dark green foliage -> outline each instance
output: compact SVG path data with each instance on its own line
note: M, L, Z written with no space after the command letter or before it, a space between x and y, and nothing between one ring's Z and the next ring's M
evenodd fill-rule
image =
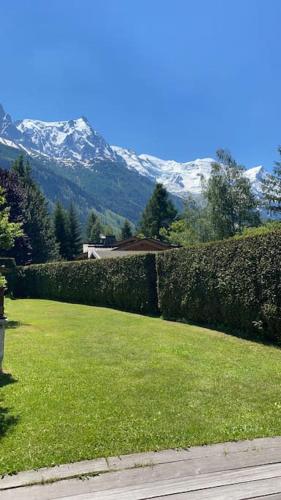
M12 171L17 174L24 184L30 184L31 182L31 167L29 162L25 160L23 155L21 154L14 162L12 166Z
M68 212L68 227L69 249L69 259L72 260L76 258L82 252L82 248L81 231L77 213L73 203L71 203Z
M281 213L281 162L275 162L275 166L272 174L270 174L264 179L262 189L263 187L264 203L266 209L273 213ZM281 146L279 146L278 151L281 156Z
M10 207L10 221L12 222L21 223L24 234L20 237L16 238L14 246L10 250L2 251L2 255L9 257L15 258L17 265L24 265L30 262L32 250L31 247L30 240L25 233L25 225L27 221L27 194L17 174L6 170L0 169L0 186L4 189L5 197L5 203L4 207Z
M28 199L29 217L26 226L26 233L30 239L32 248L32 263L40 263L58 259L58 251L52 224L48 211L47 203L43 194L35 187L30 187L28 190Z
M98 218L95 212L93 211L91 211L88 216L86 227L86 234L87 242L91 243L91 238L92 228L96 223L98 219Z
M143 235L152 238L163 239L161 233L161 229L167 229L176 217L177 212L173 204L170 199L167 191L162 184L156 184L154 191L143 212L141 221L140 226L140 230Z
M165 318L174 319L183 319L194 322L226 326L281 342L281 230L262 235L225 241L166 252L157 256L159 306Z
M141 255L125 258L67 263L54 263L18 268L18 278L15 289L15 295L24 297L54 299L85 304L106 306L143 313L157 313L157 293L159 310L166 319L185 320L200 323L222 326L248 333L250 337L258 337L280 343L281 337L281 230L274 229L262 234L230 239L225 241L198 245L189 248L166 251L158 254ZM155 267L155 257L157 262L157 271ZM158 285L156 288L156 272Z
M237 235L235 236L236 240L238 238L242 238L254 236L261 235L269 233L276 231L281 231L281 221L279 220L270 220L257 227L245 228L242 233L243 234Z
M222 239L230 237L242 231L244 227L258 226L260 223L259 213L257 209L258 203L251 189L250 181L244 176L245 168L237 163L228 152L222 150L217 151L218 162L213 164L210 178L206 184L203 192L207 205L207 216L209 219L213 234L213 239Z
M48 210L47 202L43 194L31 176L31 170L29 162L24 160L23 156L20 156L14 163L11 170L16 174L21 183L26 194L25 204L25 217L24 232L29 238L32 250L31 255L31 259L33 263L39 263L57 259L58 257L58 253L52 222Z
M210 221L207 207L198 202L190 195L184 202L184 212L172 223L168 229L162 229L161 234L165 240L173 244L178 244L182 246L185 246L201 242L206 242L214 239L214 235Z
M100 241L100 235L102 231L102 226L99 219L95 213L92 210L89 215L87 223L86 232L87 242L92 244L99 243Z
M54 263L18 268L18 278L15 292L17 296L37 298L45 298L92 305L108 306L124 310L142 313L157 313L155 256L151 254L115 259L108 259L96 261L92 260L68 263Z
M0 275L6 276L5 277L7 281L7 288L8 292L12 292L14 289L16 281L16 263L14 258L6 257L0 257Z
M125 220L123 227L121 229L121 239L124 240L129 238L132 237L132 229L130 224L128 220Z
M54 230L56 241L58 245L60 255L63 259L68 260L70 252L69 245L69 229L67 213L66 211L58 201L57 203L54 212L53 216L54 220Z

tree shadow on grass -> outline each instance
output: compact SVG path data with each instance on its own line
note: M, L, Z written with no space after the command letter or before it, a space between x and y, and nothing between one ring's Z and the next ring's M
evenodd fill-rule
M17 381L17 379L16 379L9 373L0 372L0 388L10 384L18 382Z
M217 324L201 323L190 321L184 319L178 320L171 320L166 318L162 318L166 321L173 321L184 324L198 327L207 329L241 339L271 347L277 349L281 350L281 343L273 340L266 336L262 333L256 332L249 332L238 329L232 328L226 325L221 324Z
M8 320L5 326L7 330L8 329L15 329L21 326L22 324L21 322L17 321Z
M12 415L10 415L9 410L8 408L1 406L0 407L0 439L9 431L11 427L15 426L18 422L19 418Z
M19 417L14 416L10 414L9 410L10 409L4 406L3 407L3 402L0 398L0 440L9 430L9 429L17 424L19 420ZM0 373L0 388L2 388L7 385L12 384L17 382L17 381L11 374L7 373ZM0 394L1 396L1 391Z

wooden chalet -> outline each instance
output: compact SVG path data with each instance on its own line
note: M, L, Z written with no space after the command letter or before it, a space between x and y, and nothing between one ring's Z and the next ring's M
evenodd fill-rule
M110 237L108 241L105 239L103 243L98 245L86 244L83 245L83 252L87 258L99 259L108 258L124 257L137 254L138 253L151 253L177 248L177 246L169 244L153 238L141 238L134 236L125 240L117 241Z

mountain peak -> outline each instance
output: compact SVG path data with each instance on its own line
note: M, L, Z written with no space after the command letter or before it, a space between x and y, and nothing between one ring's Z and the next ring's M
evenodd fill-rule
M12 141L19 139L20 135L20 134L14 125L11 116L7 113L5 112L4 108L0 103L0 136L1 136L7 139L14 140Z
M6 114L4 109L1 103L0 104L0 119L3 118L4 115Z
M110 146L98 132L94 130L85 116L65 121L44 121L36 119L29 119L13 122L10 116L5 111L2 105L0 105L0 142L13 147L18 147L25 150L30 155L44 154L51 159L67 165L80 165L89 168L100 162L111 162L115 164L121 164L129 170L134 171L153 182L162 182L169 192L184 199L190 193L196 196L202 194L202 176L207 180L211 174L212 164L216 161L212 158L198 158L192 161L180 162L173 160L165 160L149 154L138 154L132 150L116 146ZM254 191L261 192L262 180L267 174L261 166L256 166L246 171L245 175L250 181Z
M64 121L46 121L30 119L24 119L15 123L16 128L20 136L20 143L30 150L45 154L57 160L70 162L83 163L89 165L101 160L116 161L116 155L100 134L93 129L85 117Z

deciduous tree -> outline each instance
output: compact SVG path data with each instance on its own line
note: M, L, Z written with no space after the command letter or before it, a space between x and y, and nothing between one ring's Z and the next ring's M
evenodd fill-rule
M273 169L273 173L268 175L264 180L262 185L264 200L264 204L266 209L272 213L275 214L281 213L281 161L276 161ZM278 151L281 156L281 146L279 146Z
M237 164L228 152L220 149L217 153L218 161L212 165L211 176L204 186L204 197L206 201L208 214L215 239L223 239L234 235L242 231L244 227L256 226L260 224L260 218L258 210L258 202L254 194L251 189L250 181L244 176L245 168Z

